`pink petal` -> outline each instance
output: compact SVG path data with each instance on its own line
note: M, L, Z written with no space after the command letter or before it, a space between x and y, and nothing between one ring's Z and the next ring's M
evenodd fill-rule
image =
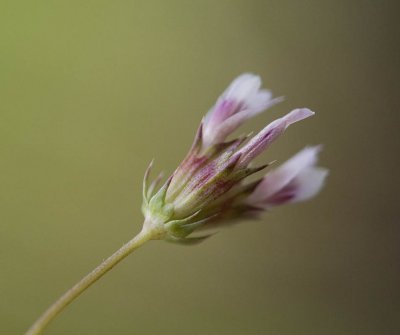
M314 115L314 112L305 108L300 109L296 109L292 111L283 117L274 121L268 125L254 137L250 142L237 152L237 155L241 155L239 163L240 165L245 166L252 160L262 152L276 139L281 135L288 126L294 123Z
M260 77L250 73L246 73L237 77L230 85L222 95L226 100L245 101L248 97L253 95L257 93L261 86L262 82Z
M304 149L290 159L277 169L267 174L246 201L249 204L266 208L275 205L286 203L302 201L306 200L316 195L323 185L328 172L327 170L319 167L314 167L317 162L318 154L321 148L319 145L315 147L309 147Z
M290 202L298 202L307 200L313 197L320 191L324 184L326 178L328 174L328 170L323 168L313 167L303 171L296 177L294 182L297 186L297 190L294 197Z
M261 85L261 81L260 77L250 74L243 74L234 80L225 92L221 95L216 104L208 113L204 120L204 134L203 141L205 148L214 144L223 142L225 138L248 119L258 114L268 108L283 100L283 97L272 99L272 93L267 90L260 90Z
M266 175L251 196L253 201L261 200L269 197L280 190L299 174L303 170L308 167L315 165L318 158L318 154L321 149L320 145L315 147L309 147L304 149L291 158L278 168L272 171Z

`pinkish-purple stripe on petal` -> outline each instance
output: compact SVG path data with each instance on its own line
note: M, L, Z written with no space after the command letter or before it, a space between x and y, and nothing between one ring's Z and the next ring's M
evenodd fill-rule
M204 146L208 147L214 144L221 143L232 132L247 120L252 117L282 100L282 98L278 98L272 99L272 93L267 90L260 90L261 85L261 81L260 77L250 74L243 74L234 80L225 92L221 96L214 107L209 111L204 120Z
M267 148L277 138L281 135L288 126L296 122L304 119L315 114L311 110L304 108L302 109L296 109L292 111L283 117L274 121L268 125L254 137L249 143L239 150L237 154L241 154L241 158L239 164L242 166L247 166L251 160L252 160Z
M323 185L327 174L327 170L316 166L320 146L310 147L304 149L290 159L281 166L267 174L257 186L250 196L246 199L246 203L252 205L266 208L280 204L292 202L296 202L306 200L316 195Z
M267 198L281 189L297 176L302 171L307 168L316 164L318 158L318 154L321 150L321 146L315 146L313 147L307 147L299 152L276 169L268 173L263 179L251 196L251 200L255 202Z

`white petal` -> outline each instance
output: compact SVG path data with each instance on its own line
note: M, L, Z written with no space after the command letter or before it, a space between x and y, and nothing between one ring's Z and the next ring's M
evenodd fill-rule
M239 162L240 165L244 166L248 164L252 160L272 144L285 130L288 126L294 123L304 119L311 116L316 114L308 109L304 108L302 109L296 109L292 111L283 117L278 119L274 121L269 124L255 136L243 147L237 152L237 155L241 155Z
M223 94L224 99L234 100L240 102L244 102L251 96L255 95L260 88L262 83L260 77L249 73L245 73L236 78L231 84L228 88Z
M328 170L323 168L313 167L314 168L309 168L303 171L296 177L294 182L296 183L297 189L294 198L289 202L298 202L307 200L315 196L321 189L328 174Z
M321 187L324 180L327 174L327 170L315 167L321 147L322 146L316 146L312 147L308 147L302 150L276 169L267 174L246 201L251 204L262 204L266 206L273 202L273 199L279 198L290 189L294 196L284 201L286 202L292 202L304 200L316 194Z
M299 121L314 115L315 113L309 109L305 108L300 108L292 111L283 117L283 118L287 123L286 127L287 127L292 124Z
M282 97L272 99L272 92L260 89L262 83L260 77L249 73L245 73L236 78L219 98L215 105L207 114L204 120L203 137L203 145L207 147L224 141L226 137L236 129L248 119L260 113L266 109L282 101ZM289 124L294 121L288 119L287 121L282 119L281 122Z
M283 97L279 97L272 99L272 94L270 91L266 90L261 90L255 95L250 99L247 102L247 106L246 104L245 108L248 112L248 118L252 117L260 113L278 103L284 101Z
M299 174L303 170L308 167L313 166L317 162L318 154L321 149L320 145L313 147L308 147L304 149L298 153L275 170L266 175L263 181L255 191L255 192L259 193L263 193L264 198L266 198L280 190Z

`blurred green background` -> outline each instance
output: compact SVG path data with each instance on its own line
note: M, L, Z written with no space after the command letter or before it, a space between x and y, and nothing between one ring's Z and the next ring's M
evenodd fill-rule
M332 170L325 190L311 202L276 209L260 222L246 222L226 230L194 248L153 241L136 252L82 296L50 326L46 334L262 334L295 335L400 334L400 258L398 200L399 111L398 96L399 83L398 12L396 1L103 1L74 1L0 1L0 135L1 157L0 190L0 334L22 334L36 317L59 295L141 229L142 217L140 212L142 175L150 160L156 157L156 171L172 172L187 151L201 117L235 76L248 71L260 74L276 95L286 95L286 101L242 127L240 132L260 129L267 123L294 108L306 106L316 111L317 116L292 127L259 161L264 162L277 159L281 162L308 144L325 144L320 164Z

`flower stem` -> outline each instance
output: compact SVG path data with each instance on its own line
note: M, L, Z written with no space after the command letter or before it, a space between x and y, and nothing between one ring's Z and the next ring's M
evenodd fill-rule
M144 226L141 232L104 261L92 271L66 292L45 311L41 316L28 330L25 335L36 335L41 334L48 324L66 307L84 291L110 270L117 264L136 249L146 242L156 237L155 233L152 229L148 229Z

